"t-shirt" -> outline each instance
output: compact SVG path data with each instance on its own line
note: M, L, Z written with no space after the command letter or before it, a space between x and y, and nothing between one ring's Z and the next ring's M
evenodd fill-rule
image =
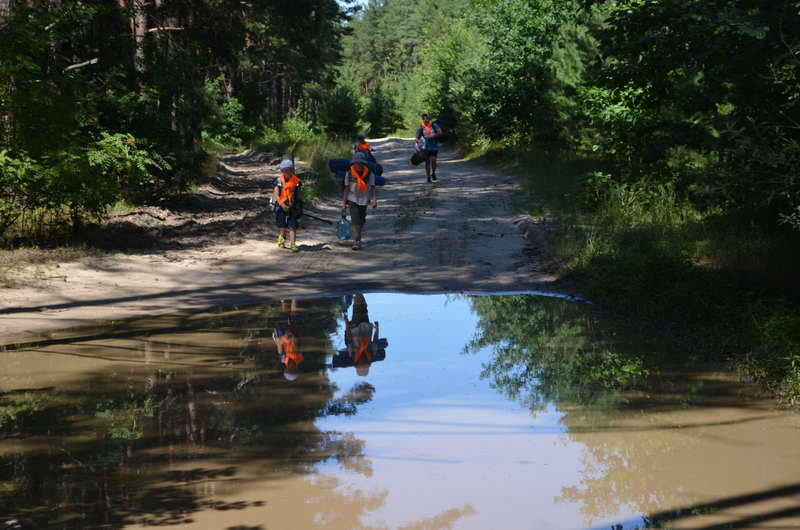
M363 191L358 190L357 179L353 178L349 170L345 173L344 185L347 187L349 191L347 200L362 206L367 206L372 196L370 190L370 189L375 186L375 179L374 174L370 171L369 173L367 190L362 192Z
M423 149L429 151L438 151L438 138L424 138L424 130L422 126L419 126L417 133L417 138L423 138L424 140ZM435 122L431 124L431 128L434 134L437 134L441 132L441 127Z

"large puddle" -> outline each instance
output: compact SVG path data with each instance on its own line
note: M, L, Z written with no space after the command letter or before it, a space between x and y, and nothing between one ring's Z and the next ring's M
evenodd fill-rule
M538 296L425 296L369 294L313 300L289 300L271 305L184 317L144 319L54 334L34 344L8 346L0 354L0 520L25 516L42 528L148 528L167 525L208 529L489 529L800 528L800 418L761 399L732 376L668 350L594 314L584 304Z

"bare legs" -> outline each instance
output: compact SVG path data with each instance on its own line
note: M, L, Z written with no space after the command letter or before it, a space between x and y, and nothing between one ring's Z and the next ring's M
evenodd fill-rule
M425 162L426 166L426 174L428 181L433 180L437 180L436 176L437 158L436 154L432 154L427 158Z
M296 241L296 229L286 228L280 228L280 235L284 237L285 241L287 242L290 247L294 245Z

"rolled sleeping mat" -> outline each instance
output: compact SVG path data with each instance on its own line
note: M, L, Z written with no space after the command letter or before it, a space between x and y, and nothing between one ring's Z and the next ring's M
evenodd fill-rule
M336 158L338 159L329 159L329 168L331 172L336 173L339 171L345 171L349 169L350 161L349 159Z
M329 159L329 168L331 172L336 173L339 171L346 171L349 169L351 161L348 159L337 158L339 159ZM383 169L382 165L376 162L368 162L365 163L375 175L379 176L383 174Z
M389 181L385 177L375 174L375 182L376 186L383 186ZM341 171L336 171L335 174L336 178L343 181L347 173L346 169Z

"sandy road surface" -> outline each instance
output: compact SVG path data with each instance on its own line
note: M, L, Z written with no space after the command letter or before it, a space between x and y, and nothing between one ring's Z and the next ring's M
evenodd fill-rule
M334 227L306 219L298 238L302 252L294 254L276 247L274 223L267 211L267 197L277 170L267 162L245 157L229 157L220 175L235 178L241 185L219 186L203 196L205 211L214 211L214 218L204 224L186 216L152 230L163 236L172 235L177 244L152 249L121 252L61 265L25 287L0 290L0 344L49 330L130 317L253 303L270 299L348 291L397 290L418 292L546 289L555 279L541 270L545 228L524 215L514 215L513 202L516 179L457 158L446 150L440 156L437 184L426 184L423 167L415 168L408 163L412 140L385 139L372 142L391 184L380 189L379 209L370 211L364 233L365 249L359 252L337 240ZM330 198L307 211L331 220L338 220L340 200Z

